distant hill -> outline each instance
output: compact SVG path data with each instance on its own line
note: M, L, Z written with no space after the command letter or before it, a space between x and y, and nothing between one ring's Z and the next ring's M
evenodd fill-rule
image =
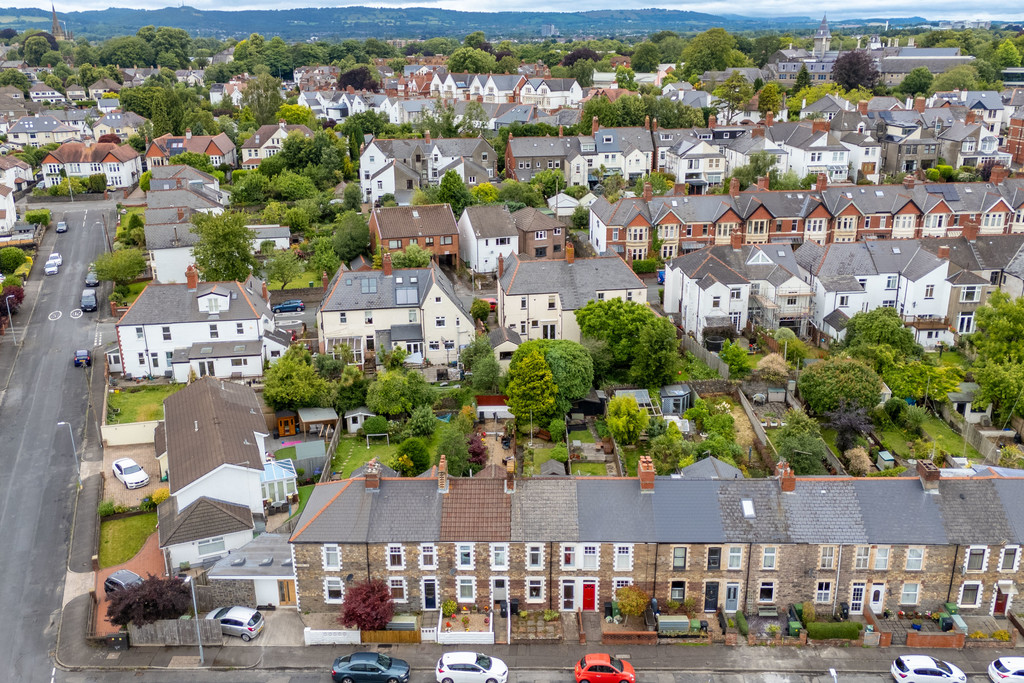
M76 36L97 40L134 33L144 25L181 27L194 36L244 37L254 32L269 36L278 35L291 42L316 38L330 40L367 37L421 39L437 36L462 36L477 30L484 31L488 37L539 38L542 25L552 24L564 36L580 35L613 36L644 35L658 30L699 31L718 26L731 30L786 29L816 26L819 20L806 17L767 18L709 14L666 9L604 10L571 13L559 12L463 12L443 9L346 7L275 10L214 11L183 7L170 7L158 10L109 9L60 13L59 17ZM49 28L51 14L43 9L0 9L0 28Z

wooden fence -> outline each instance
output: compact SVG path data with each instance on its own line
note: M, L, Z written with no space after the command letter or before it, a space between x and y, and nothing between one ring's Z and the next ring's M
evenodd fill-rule
M129 638L132 646L154 645L159 646L185 646L197 644L197 631L196 624L198 623L203 645L210 646L223 645L223 636L220 623L216 620L202 619L197 621L192 619L178 619L174 620L161 620L142 626L136 626L132 624L128 625Z
M701 360L710 367L718 372L722 379L729 379L729 366L721 360L718 354L709 351L701 345L694 339L684 334L681 338L681 345L684 350L688 351Z
M394 630L360 631L360 638L362 643L417 644L421 642L421 636L419 628L412 630Z

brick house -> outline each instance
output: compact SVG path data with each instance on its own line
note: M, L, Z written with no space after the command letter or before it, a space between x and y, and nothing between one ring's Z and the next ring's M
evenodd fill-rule
M449 203L430 205L390 207L374 207L368 223L371 243L371 250L375 251L379 246L386 251L400 251L413 243L432 253L441 265L457 266L460 246L459 229Z
M299 610L332 612L343 600L348 581L387 580L400 610L436 610L444 600L487 606L504 599L517 599L527 609L600 611L620 587L634 584L660 601L695 599L697 611L751 612L762 606L814 601L820 613L832 613L845 602L852 613L936 609L946 602L956 603L964 615L1003 614L1012 608L1021 553L1024 480L984 474L970 478L943 477L931 463L918 464L918 478L798 478L782 463L775 478L756 480L675 479L655 476L652 462L643 458L639 478L480 479L448 478L444 458L434 472L414 479L384 477L372 466L362 477L320 485L314 491L292 537Z
M150 143L145 155L147 165L151 167L168 164L170 158L184 152L192 152L207 155L214 167L224 164L232 166L236 165L236 146L226 134L193 136L191 130L186 130L184 137L167 134L153 139Z

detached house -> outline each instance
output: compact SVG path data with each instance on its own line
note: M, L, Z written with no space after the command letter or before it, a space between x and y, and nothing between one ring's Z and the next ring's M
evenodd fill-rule
M803 177L811 173L826 173L830 182L846 182L849 172L850 152L831 131L829 120L813 120L809 125L805 122L787 122L775 123L766 129L766 135L770 137L788 153L790 169L794 170L798 176Z
M91 100L98 100L102 99L104 95L110 93L115 94L119 93L122 88L121 84L109 78L103 78L88 86L88 95Z
M190 130L186 130L185 136L176 136L168 134L158 137L151 141L145 155L147 164L151 168L155 166L166 165L169 159L184 152L192 152L202 154L209 157L211 164L215 167L225 164L232 166L236 165L236 149L234 144L226 134L222 133L215 136L193 136Z
M566 339L579 342L581 337L575 313L589 302L617 298L647 304L647 288L626 262L617 256L576 259L571 243L566 246L566 258L562 260L530 260L526 257L513 255L499 261L497 321L499 325L516 331L524 341L535 339Z
M329 285L317 313L322 352L331 353L336 345L344 343L351 349L356 364L373 367L379 357L397 347L404 349L409 354L406 362L444 365L458 357L460 349L472 341L474 334L472 320L456 294L452 284L436 264L420 269L392 269L390 254L384 254L383 270L354 272L340 269Z
M29 88L29 97L32 102L63 102L67 100L62 93L45 83L40 82L33 85Z
M545 110L577 107L582 100L583 94L582 89L574 78L530 78L521 88L519 101L523 104L533 104Z
M138 133L143 124L147 123L147 119L133 112L122 112L118 111L106 114L96 121L92 128L93 137L97 140L105 134L116 134L123 142L132 135Z
M374 207L369 220L371 250L382 248L386 251L400 251L413 243L432 253L439 263L455 267L460 253L459 229L452 212L451 206L446 204L400 207Z
M251 277L243 283L235 282L200 283L195 266L188 268L186 284L149 284L116 324L116 330L124 377L164 376L179 382L187 382L190 376L245 379L262 377L264 361L273 361L287 349L291 339L283 332L276 332L265 283Z
M131 146L112 143L97 143L89 145L79 142L66 142L58 148L47 153L41 162L44 187L51 187L59 184L64 177L87 178L92 175L101 173L106 176L106 186L116 188L123 188L133 186L142 175L142 166L139 154Z
M312 138L313 132L305 125L291 125L282 120L276 125L265 125L258 128L252 136L242 143L240 150L242 168L250 170L257 168L262 160L275 155L280 151L286 138L293 133L305 138Z
M42 115L38 116L24 116L18 119L8 130L9 143L19 148L30 147L40 147L53 143L62 143L78 139L79 135L75 129L52 116Z
M492 273L497 271L498 258L519 252L519 232L506 205L478 205L467 207L458 221L460 237L460 258L474 273Z

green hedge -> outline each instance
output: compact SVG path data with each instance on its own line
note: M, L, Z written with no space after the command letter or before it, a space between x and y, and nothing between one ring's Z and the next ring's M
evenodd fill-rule
M857 622L811 622L806 625L808 638L815 640L832 639L841 639L854 640L860 637L861 624Z
M633 260L632 267L635 273L653 273L657 271L658 267L658 262L654 259L646 259L642 260Z
M744 636L747 636L749 632L749 627L747 621L743 612L738 610L735 615L735 620L736 626L740 634Z
M24 216L27 223L39 225L49 225L51 221L51 213L49 209L40 209L38 210L27 211Z

